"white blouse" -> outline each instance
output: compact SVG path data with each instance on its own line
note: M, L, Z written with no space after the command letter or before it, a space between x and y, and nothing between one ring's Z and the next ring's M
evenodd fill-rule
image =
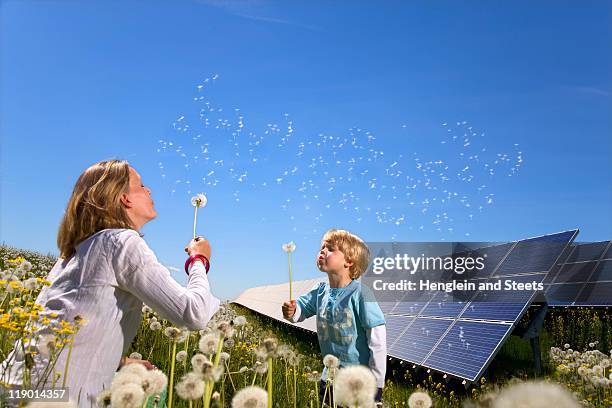
M74 321L75 316L80 315L86 322L75 336L66 383L69 390L70 399L78 403L79 407L95 407L96 396L104 389L108 389L121 358L127 351L141 324L143 302L172 323L193 330L203 329L219 307L220 301L212 295L204 266L201 262L194 262L190 270L187 287L182 286L172 278L168 269L159 263L155 255L136 231L128 229L106 229L95 234L80 243L76 249L76 254L67 260L59 259L46 278L53 284L42 289L36 301L46 309L40 316L58 313L57 320ZM0 373L6 371L2 380L10 384L22 385L23 356L14 352L22 347L18 342L0 368ZM31 384L36 384L48 362L43 356L36 355ZM63 374L55 384L61 386L67 353L67 346L58 358L55 369ZM41 334L53 333L47 326L36 333ZM45 387L51 387L53 374L48 377ZM6 370L9 360L13 365Z

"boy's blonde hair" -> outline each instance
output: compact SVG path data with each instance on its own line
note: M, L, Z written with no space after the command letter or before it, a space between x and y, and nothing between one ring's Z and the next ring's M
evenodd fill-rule
M365 271L368 265L370 254L369 249L362 239L346 230L331 229L326 232L322 238L322 242L325 241L329 242L332 246L338 248L344 255L346 260L353 263L349 270L350 277L353 279L359 278Z
M129 165L127 161L121 160L110 160L99 162L91 166L81 174L74 187L58 232L57 243L60 250L60 257L66 259L71 257L75 252L78 244L98 231L109 228L133 228L131 221L120 201L121 195L129 191Z

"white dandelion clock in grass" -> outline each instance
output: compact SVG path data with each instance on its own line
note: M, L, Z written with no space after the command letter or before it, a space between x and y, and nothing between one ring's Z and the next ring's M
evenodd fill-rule
M51 334L46 334L40 336L37 343L38 350L41 355L42 356L47 358L54 354L56 350L56 337Z
M146 367L144 365L137 363L130 363L132 364L127 364L123 366L119 372L121 374L128 374L137 376L140 378L144 377L147 371Z
M267 403L268 397L267 392L263 389L259 387L255 386L249 386L238 391L234 396L232 400L231 407L234 408L267 408Z
M118 389L128 384L135 384L141 387L142 381L142 377L139 375L134 373L121 371L115 375L111 383L110 391L114 393L116 389Z
M129 356L129 358L133 359L142 360L142 355L140 353L136 352L132 352Z
M247 322L247 320L245 316L240 315L235 318L234 318L233 322L236 327L240 327L245 325Z
M191 198L191 203L194 208L194 212L193 233L193 238L197 237L196 236L196 232L197 214L198 209L201 208L205 207L207 203L207 197L202 192Z
M492 408L514 408L518 407L525 408L537 408L550 406L557 408L577 408L581 405L567 389L560 385L546 382L522 382L510 386L504 389L500 392L498 397L493 403Z
M333 388L335 403L352 408L355 407L370 407L373 405L375 396L377 391L376 380L370 369L364 366L355 365L340 369L335 379Z
M214 333L209 333L201 337L198 345L201 352L207 354L212 354L218 348L218 344L220 340L218 334Z
M144 402L145 394L141 386L137 384L129 383L111 391L111 406L114 408L140 408Z
M338 358L331 354L327 354L324 358L323 360L324 366L329 369L328 370L336 372L334 371L339 367L339 362Z
M105 408L110 406L111 402L111 393L110 389L107 389L100 392L96 398L96 403L97 407L101 408Z
M148 370L144 377L143 376L142 385L143 389L146 395L149 396L161 394L166 388L168 383L168 378L161 370L155 369L153 370Z
M182 343L187 339L188 333L178 328L174 327L167 327L164 331L164 335L170 339L173 343Z
M205 384L201 377L194 373L191 372L184 375L176 386L176 390L177 394L181 399L189 401L191 406L193 401L201 398L204 394L205 388Z
M182 362L186 361L187 356L187 352L184 350L180 350L176 355L176 361L178 362Z
M292 283L292 272L291 253L295 251L296 247L295 243L292 241L290 242L282 245L282 249L287 253L288 257L289 282L289 301L293 300Z
M426 392L418 391L411 394L408 400L408 404L409 408L428 408L432 406L432 399Z
M161 325L158 321L153 321L152 323L151 321L149 328L153 331L157 331L161 330L162 326Z
M210 360L203 354L198 353L194 355L193 355L191 359L191 362L193 370L197 372L201 372L203 367L205 363L210 363Z

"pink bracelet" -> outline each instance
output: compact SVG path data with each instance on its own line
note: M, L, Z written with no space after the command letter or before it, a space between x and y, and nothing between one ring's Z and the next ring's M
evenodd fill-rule
M189 276L189 267L197 260L198 260L202 261L205 267L206 273L209 273L210 263L207 257L203 255L199 254L194 254L196 255L192 255L186 260L185 265L185 271Z

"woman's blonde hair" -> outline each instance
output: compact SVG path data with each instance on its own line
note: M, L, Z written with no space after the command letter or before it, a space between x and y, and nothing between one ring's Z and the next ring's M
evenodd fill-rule
M99 162L91 166L82 173L76 182L58 231L57 242L60 252L60 257L67 259L75 253L77 244L99 231L108 228L134 228L120 200L122 193L127 193L129 189L129 163L124 160L109 160Z
M339 249L344 255L346 260L354 264L349 268L349 272L351 279L358 279L364 272L368 265L370 254L368 247L361 238L345 230L331 229L326 232L322 238L322 242L325 241L329 242L332 246Z

